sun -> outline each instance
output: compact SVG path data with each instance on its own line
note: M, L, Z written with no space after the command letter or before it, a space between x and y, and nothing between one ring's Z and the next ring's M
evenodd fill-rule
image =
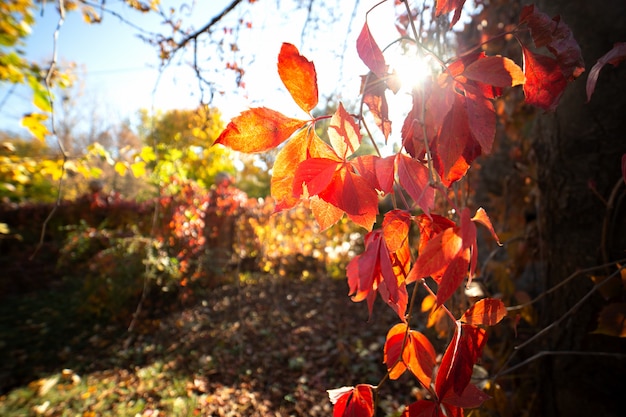
M427 58L422 55L418 55L413 48L406 50L397 48L386 55L387 62L391 70L395 71L402 86L400 90L410 91L421 86L425 80L432 76L433 72L433 67Z

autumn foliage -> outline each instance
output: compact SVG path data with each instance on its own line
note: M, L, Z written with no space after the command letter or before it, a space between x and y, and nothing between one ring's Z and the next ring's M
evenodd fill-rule
M464 408L478 407L489 397L471 381L474 365L480 361L490 328L506 317L506 308L500 300L487 298L477 301L457 318L445 305L462 285L469 285L478 268L477 224L486 229L499 245L498 237L485 210L458 206L459 194L453 185L462 179L478 156L491 153L496 131L495 101L509 88L521 86L526 102L547 111L555 110L567 85L584 71L580 49L567 25L558 17L551 18L531 5L523 8L518 25L504 34L518 40L523 56L522 64L499 55L489 56L477 48L445 62L425 48L420 53L430 54L439 64L439 75L426 80L421 87L414 89L412 105L401 125L401 143L394 154L354 156L364 139L362 128L368 129L363 114L369 111L386 142L392 130L386 93L397 91L397 80L387 64L383 50L376 42L366 20L358 37L356 46L359 56L370 72L363 77L361 108L353 115L339 102L335 114L315 117L311 113L319 102L315 66L291 44L283 44L278 57L278 73L286 88L303 113L302 118L291 118L273 109L255 108L245 111L231 121L215 142L242 152L259 152L279 148L273 171L271 192L280 209L289 209L304 201L323 230L346 217L367 230L364 251L350 261L346 270L350 296L354 302L366 301L371 314L378 293L397 315L400 322L388 331L383 355L390 380L409 372L428 394L405 408L404 416L462 416ZM443 311L452 323L452 336L439 361L435 349L427 337L412 327L413 303L418 288L425 288L434 300L433 311ZM362 384L329 390L335 416L374 416L376 394L386 377L376 386ZM413 201L398 197L394 210L384 213L382 223L375 228L379 197L397 192L401 188ZM458 21L464 1L437 1L435 15L453 13L451 25ZM315 132L316 123L329 118L328 141L323 141ZM447 215L434 213L439 197L453 208ZM406 36L410 31L408 19L399 34ZM616 56L606 56L605 62L615 63ZM417 241L411 231L414 227L420 232ZM411 297L407 288L412 284L414 289ZM416 33L413 42L420 48Z

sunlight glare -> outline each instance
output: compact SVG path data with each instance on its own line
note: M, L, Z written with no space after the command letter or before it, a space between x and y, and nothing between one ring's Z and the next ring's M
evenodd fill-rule
M407 52L401 52L389 56L388 60L391 70L395 70L402 85L402 90L406 91L410 91L415 88L419 88L426 79L432 75L432 69L428 62L424 57L418 56L413 52L409 51Z

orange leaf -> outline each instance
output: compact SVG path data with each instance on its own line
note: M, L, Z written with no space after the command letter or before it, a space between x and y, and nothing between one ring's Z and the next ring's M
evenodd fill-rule
M312 196L310 199L310 207L314 216L322 231L337 223L344 215L344 211L323 200L317 196Z
M411 271L407 280L407 284L421 278L430 276L437 281L441 283L441 277L450 263L457 257L463 246L463 241L461 237L458 233L458 227L446 229L429 240L420 254L415 265Z
M281 113L264 107L250 109L243 112L238 116L232 119L225 129L220 135L215 142L231 148L235 150L247 153L262 152L275 148L290 137L297 130L305 126L307 121L295 119L286 116Z
M502 320L507 314L507 310L501 300L488 298L486 299L482 299L477 302L465 312L460 321L468 324L477 325L484 325L491 326L496 324Z
M361 137L358 125L354 122L353 117L348 114L340 102L337 110L332 116L328 130L328 134L331 145L339 157L345 160L357 150L360 145Z
M502 246L502 243L500 242L498 237L491 222L489 217L484 209L481 206L471 220L479 223L486 227L490 232L492 236L499 246Z
M411 219L410 212L396 209L385 214L382 227L384 239L389 251L394 252L398 250L407 242Z
M390 379L398 379L404 372L407 368L417 378L424 387L429 388L434 367L436 362L436 353L428 338L421 333L417 331L409 329L407 334L407 325L404 323L400 323L391 328L387 335L384 350L384 362L387 366Z
M299 53L298 49L294 45L287 43L283 43L278 58L278 71L280 78L298 106L308 113L318 104L318 90L316 72L314 64Z
M300 199L294 196L293 185L294 173L299 163L306 159L308 138L307 137L312 130L302 130L295 135L279 152L276 157L273 169L271 181L271 196L277 200L277 210L289 209L295 206Z

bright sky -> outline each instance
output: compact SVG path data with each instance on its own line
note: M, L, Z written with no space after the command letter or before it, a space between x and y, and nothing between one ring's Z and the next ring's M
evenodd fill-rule
M74 62L85 69L83 105L88 106L95 102L107 117L120 120L134 117L139 108L155 109L192 108L198 105L200 97L197 80L190 68L180 65L170 67L162 75L156 89L159 62L156 49L136 37L136 31L113 16L105 15L103 23L88 25L84 22L81 13L68 13L59 35L57 49L59 63ZM306 16L303 11L296 12L286 9L290 4L289 0L278 1L264 0L252 5L253 16L234 14L232 18L252 21L253 29L240 31L239 46L244 55L254 57L254 62L246 68L246 90L239 89L237 94L216 95L213 104L222 112L225 122L247 108L262 105L287 113L299 111L285 91L276 71L276 60L282 42L293 42L304 55L315 62L321 96L335 92L342 71L339 63L323 48L340 48L347 31L347 20L341 25L343 32L318 30L314 38L307 38L311 44L301 45L301 28ZM50 61L53 49L53 36L58 20L58 14L49 6L37 20L25 47L28 59L40 62ZM0 130L27 132L19 126L22 115L35 110L31 103L32 95L27 87L19 87L8 98L0 111ZM350 82L352 98L357 96L359 85L358 76L366 72L356 53L355 41L365 19L365 11L378 1L363 1L352 25L353 32L348 42L344 64L353 68L342 72L355 76ZM199 28L225 7L231 0L196 1L193 16L187 17ZM159 29L158 17L152 15L142 16L132 10L117 7L116 11L139 26L149 29ZM397 36L393 26L393 1L388 1L384 8L378 8L378 15L383 14L389 26L376 35L381 38L387 33ZM0 86L0 101L4 100L10 86ZM161 1L165 6L182 4L177 1ZM352 11L348 10L344 13L347 19Z

